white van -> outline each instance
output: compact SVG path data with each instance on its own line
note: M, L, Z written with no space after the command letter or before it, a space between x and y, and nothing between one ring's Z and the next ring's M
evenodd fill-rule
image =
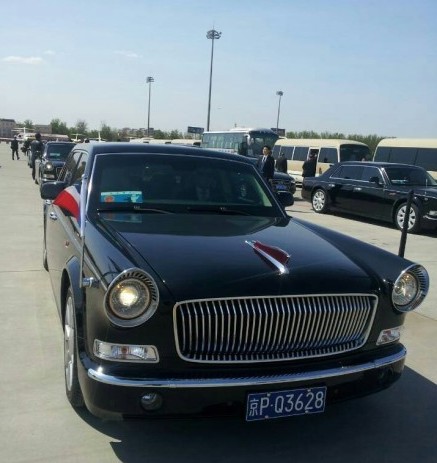
M357 141L344 139L294 139L282 138L277 140L273 148L273 156L276 160L280 155L285 155L287 162L287 170L289 174L293 176L298 184L302 184L302 166L304 161L308 159L310 152L317 154L317 160L316 175L319 175L326 171L331 165L342 161L371 160L371 155L369 147L365 144Z
M426 170L437 180L437 138L433 139L407 138L385 138L378 143L373 160L376 162L392 162L416 165L422 167Z

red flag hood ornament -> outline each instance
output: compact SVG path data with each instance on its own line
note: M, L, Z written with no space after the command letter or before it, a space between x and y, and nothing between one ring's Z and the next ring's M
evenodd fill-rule
M260 255L266 259L278 269L280 274L288 274L289 270L286 265L290 257L288 253L278 247L267 245L258 241L250 241L246 240L245 242L250 246Z

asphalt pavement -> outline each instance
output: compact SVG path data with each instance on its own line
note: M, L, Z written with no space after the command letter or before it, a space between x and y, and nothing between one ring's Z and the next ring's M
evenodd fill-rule
M95 418L85 411L78 413L71 408L64 394L63 363L63 338L48 276L42 265L42 202L25 158L12 161L9 145L0 143L0 356L0 462L24 462L149 462L323 462L437 462L437 232L408 236L405 257L424 265L430 274L431 282L430 292L420 309L408 315L402 339L408 350L406 368L400 381L382 393L328 407L324 414L248 424L238 419L195 419L107 422ZM400 233L389 225L336 215L318 215L313 212L309 204L299 199L298 190L295 204L287 211L292 215L332 228L393 252L398 253Z

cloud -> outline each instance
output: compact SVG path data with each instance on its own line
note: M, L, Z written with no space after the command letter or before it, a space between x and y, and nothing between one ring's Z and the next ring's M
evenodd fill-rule
M38 57L25 57L13 56L10 56L3 58L2 61L9 62L25 64L37 65L42 63L44 61L42 58Z
M135 59L141 57L137 53L129 51L121 51L120 50L113 52L116 54L124 56L128 58L132 58Z

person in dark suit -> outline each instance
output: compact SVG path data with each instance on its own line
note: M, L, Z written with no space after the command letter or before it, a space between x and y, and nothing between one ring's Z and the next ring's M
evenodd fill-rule
M278 170L280 172L287 173L287 160L284 153L281 153L277 159L276 162L276 170Z
M317 154L313 152L310 152L309 157L303 164L302 169L302 177L314 177L316 174L317 158Z
M258 168L262 174L265 179L269 182L273 179L275 166L275 162L272 154L271 147L266 144L263 148L263 155L259 158L258 163Z
M20 159L18 151L19 144L16 136L15 135L13 139L10 144L10 145L12 152L12 160L14 160L14 154L16 157L18 161Z

